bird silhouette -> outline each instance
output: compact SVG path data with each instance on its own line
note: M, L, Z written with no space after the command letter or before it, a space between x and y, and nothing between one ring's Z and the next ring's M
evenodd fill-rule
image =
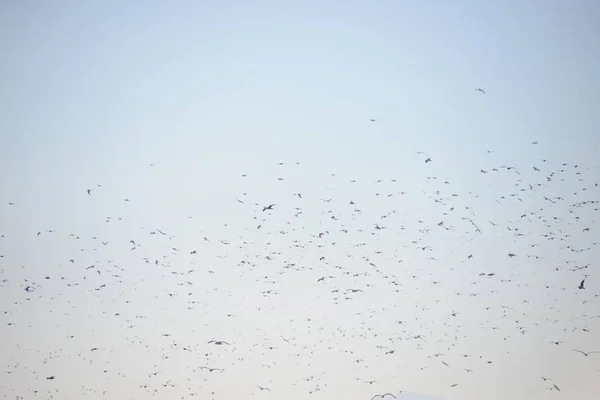
M383 394L377 394L373 396L371 400L373 400L377 398L385 398L385 396L390 396L395 399L397 397L390 393L385 393Z
M585 352L580 350L574 349L573 350L573 351L578 352L582 354L587 357L589 354L600 353L600 351L595 351Z
M263 211L269 210L273 210L273 208L275 205L276 204L271 204L268 206L264 206L262 211L265 212Z

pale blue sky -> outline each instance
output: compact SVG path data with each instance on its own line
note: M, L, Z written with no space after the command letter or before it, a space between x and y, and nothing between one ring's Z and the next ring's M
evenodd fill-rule
M0 8L0 243L0 335L10 357L0 393L33 399L32 390L62 398L90 397L141 398L155 388L166 397L226 399L255 393L257 398L328 398L369 399L376 393L408 390L442 396L445 400L574 398L587 400L600 391L600 355L575 353L571 349L600 350L598 256L597 204L572 205L599 199L600 164L596 154L600 146L600 2L534 1L176 1L3 1ZM207 348L206 341L215 338L235 342L233 347ZM348 288L362 288L350 301L335 297ZM541 376L550 376L562 391L551 390ZM225 373L197 371L200 365L225 369ZM464 218L471 218L483 231L477 233ZM271 202L277 205L271 214L260 210ZM40 287L30 294L23 290L33 282ZM587 273L587 290L576 288ZM521 175L499 168L514 165ZM72 388L73 373L83 382ZM164 388L165 381L176 382L177 388ZM159 381L147 375L161 370ZM591 263L584 271L568 270Z

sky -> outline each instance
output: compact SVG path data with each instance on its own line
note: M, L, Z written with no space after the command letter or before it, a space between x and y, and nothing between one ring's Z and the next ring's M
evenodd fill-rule
M1 398L203 398L370 399L377 393L411 391L449 400L591 398L600 391L600 354L578 354L600 349L600 295L598 235L600 96L600 4L595 1L301 1L143 1L4 2L0 4L0 286L0 339L3 355L0 385Z

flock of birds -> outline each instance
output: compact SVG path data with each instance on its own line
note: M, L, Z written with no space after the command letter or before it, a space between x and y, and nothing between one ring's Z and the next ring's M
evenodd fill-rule
M413 192L403 190L403 179L343 179L331 173L326 189L307 185L301 193L282 185L275 201L263 198L264 187L252 193L251 174L241 174L239 195L229 203L237 206L236 219L213 233L191 229L195 217L160 230L148 219L136 231L123 229L123 223L136 224L130 215L108 216L88 230L74 233L48 227L29 234L28 249L44 238L57 258L42 266L22 265L19 252L6 244L12 233L3 230L0 240L0 333L6 348L0 390L7 398L67 398L66 389L78 395L141 399L139 391L164 398L227 398L226 389L238 385L254 396L281 396L291 390L302 397L331 396L333 381L359 384L356 396L383 390L371 398L395 398L396 389L408 383L401 371L420 371L437 380L447 367L456 372L444 386L451 391L473 383L471 376L494 366L494 358L527 336L567 352L591 359L600 351L578 349L578 334L599 338L600 291L591 279L597 250L594 216L598 210L596 172L579 165L542 159L528 166L493 165L473 167L486 183L484 189L453 184L449 179L428 173ZM476 330L501 353L476 354L467 352ZM290 169L301 169L305 163L275 164L273 186L281 185ZM539 390L559 393L565 389L558 378L541 377ZM81 190L85 201L93 201L109 184ZM430 167L436 160L419 151L416 159ZM44 360L39 365L27 360L36 353ZM20 205L10 201L4 215ZM390 376L381 377L377 364ZM281 383L282 370L290 381ZM339 375L331 376L334 364Z

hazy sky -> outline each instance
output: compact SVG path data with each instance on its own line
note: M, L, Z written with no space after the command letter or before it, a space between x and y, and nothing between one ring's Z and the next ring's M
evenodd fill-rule
M440 396L446 400L595 399L600 390L600 354L583 355L571 349L600 350L599 230L600 168L600 3L596 1L176 1L5 1L0 4L0 336L2 349L0 392L6 399L143 398L228 399L253 395L257 398L370 400L374 394L404 390ZM213 338L230 344L207 344Z

